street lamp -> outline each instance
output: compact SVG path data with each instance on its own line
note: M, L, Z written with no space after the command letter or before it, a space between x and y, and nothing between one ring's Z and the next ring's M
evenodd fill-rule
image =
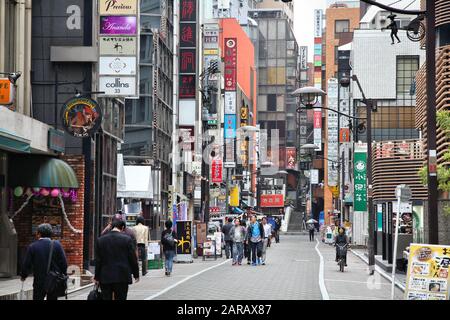
M6 75L8 76L8 80L14 85L15 85L17 80L21 77L22 73L19 71L17 72L0 72L0 75Z
M310 156L311 166L312 168L313 158L313 153L318 149L320 149L314 144L306 144L302 146L301 145L300 149L305 150ZM310 216L312 219L313 215L313 209L312 211L313 205L313 201L312 182L312 178L313 177L309 176L309 180L310 184L309 189L310 195Z
M299 97L300 99L300 103L304 105L306 109L310 109L316 104L317 104L319 97L323 97L327 94L322 90L318 88L314 87L303 87L297 89L293 92L290 94L293 96Z

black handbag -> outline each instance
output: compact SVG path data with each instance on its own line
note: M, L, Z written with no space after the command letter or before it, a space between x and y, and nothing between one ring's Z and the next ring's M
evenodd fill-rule
M48 295L59 297L66 296L67 300L67 284L68 276L65 275L58 271L50 270L53 254L54 244L51 240L49 257L47 269L47 275L45 281L44 287L45 291Z
M96 284L94 290L90 291L90 292L87 298L88 301L99 301L103 300L103 296L101 291L99 291L99 288Z

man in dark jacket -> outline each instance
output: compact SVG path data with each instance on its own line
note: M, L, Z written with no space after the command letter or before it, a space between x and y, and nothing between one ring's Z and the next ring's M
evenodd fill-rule
M230 231L233 226L232 221L234 220L230 217L229 217L226 224L223 226L222 230L223 236L224 234L225 248L226 258L228 259L231 257L233 257L233 251L232 246L233 248L233 242L231 238Z
M33 283L33 300L43 300L47 295L47 300L57 300L57 297L51 294L47 294L44 288L47 272L48 264L50 256L50 250L52 233L52 228L50 224L42 224L38 226L36 234L38 240L34 241L28 248L21 271L21 280L24 281L32 271L34 276ZM67 262L64 251L59 241L54 241L53 248L52 259L50 267L50 271L57 271L67 276Z
M131 273L134 276L135 282L139 282L139 268L133 240L127 235L122 233L126 226L124 221L120 220L115 220L112 225L112 230L99 238L97 241L96 252L96 257L95 280L96 284L100 284L104 300L112 300L114 295L114 300L126 300L128 291L128 287L132 282Z

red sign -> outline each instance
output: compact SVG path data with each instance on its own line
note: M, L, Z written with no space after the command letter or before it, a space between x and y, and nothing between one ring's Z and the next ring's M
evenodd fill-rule
M180 5L180 21L196 21L196 0L181 0Z
M296 159L296 148L294 147L287 147L286 150L286 168L289 169L295 169Z
M196 71L196 50L194 49L180 49L180 73L195 73Z
M319 111L314 110L314 128L321 128L322 126L322 113L319 109Z
M343 143L344 142L350 142L350 129L348 128L341 128L340 131L339 138L339 142Z
M212 183L221 183L222 181L222 160L220 159L214 159L216 160L212 160L211 167L211 172L212 180L211 178Z
M237 62L237 38L225 38L225 52L224 56L225 72L225 91L236 91Z
M184 24L180 24L180 47L196 47L196 23L182 23Z
M268 194L264 195L261 195L261 207L284 207L284 198L282 194Z
M195 79L195 75L180 75L179 96L180 100L182 98L195 98L195 92L196 94L195 86L196 82Z

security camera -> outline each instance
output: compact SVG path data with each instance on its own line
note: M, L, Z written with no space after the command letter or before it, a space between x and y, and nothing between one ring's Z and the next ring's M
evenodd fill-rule
M20 71L18 72L14 72L8 75L8 78L11 83L15 84L16 82L20 77L22 73Z

